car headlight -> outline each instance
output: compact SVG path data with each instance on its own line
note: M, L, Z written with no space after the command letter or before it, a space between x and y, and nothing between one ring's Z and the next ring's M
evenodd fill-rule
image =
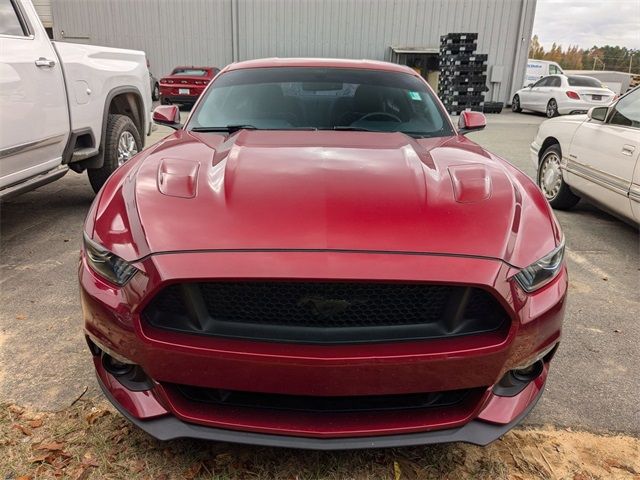
M93 271L102 277L119 286L124 286L139 270L128 262L107 250L97 243L88 238L85 233L84 238L84 246L87 262Z
M562 266L564 256L565 242L563 237L560 245L548 254L543 257L529 266L523 269L514 276L519 285L527 292L532 292L540 288L550 282L559 272Z

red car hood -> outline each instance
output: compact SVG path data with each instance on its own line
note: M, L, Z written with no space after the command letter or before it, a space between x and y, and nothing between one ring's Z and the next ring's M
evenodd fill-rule
M531 182L521 173L462 136L419 140L397 133L306 131L301 132L243 131L231 136L177 132L140 156L112 193L107 186L101 197L122 196L122 200L97 209L96 230L99 242L129 261L151 253L193 250L289 249L405 252L464 255L502 259L522 268L554 248L550 210ZM520 254L523 235L532 243Z

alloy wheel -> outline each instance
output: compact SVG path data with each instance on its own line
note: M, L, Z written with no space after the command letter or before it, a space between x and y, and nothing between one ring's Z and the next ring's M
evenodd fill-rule
M131 132L126 130L121 133L118 143L118 154L117 158L118 166L122 165L137 153L138 153L138 148L134 137Z
M550 118L555 117L557 114L557 105L556 100L552 99L548 102L546 114L547 112L547 117Z

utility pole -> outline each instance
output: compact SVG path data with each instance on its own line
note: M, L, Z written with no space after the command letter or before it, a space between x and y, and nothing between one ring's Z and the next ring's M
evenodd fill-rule
M605 63L596 56L593 56L594 60L592 70L596 71L595 70L596 65L596 61L600 61L601 64L602 62L602 70L604 70L606 66Z
M630 57L629 68L629 74L631 74L632 66L632 62L634 54L635 53L631 53Z

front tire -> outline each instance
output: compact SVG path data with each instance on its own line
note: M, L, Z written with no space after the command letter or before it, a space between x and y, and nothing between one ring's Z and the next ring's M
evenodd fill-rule
M569 209L576 205L581 198L574 194L564 180L560 166L561 160L561 152L559 144L554 144L547 148L543 153L538 169L537 182L542 192L547 200L554 209L565 210Z
M87 172L92 189L97 193L112 173L142 149L142 144L140 133L131 119L125 115L115 114L109 114L108 117L104 145L104 161L102 167L94 169L88 169Z
M556 100L552 98L548 102L546 110L546 114L547 118L553 118L558 116L559 115L558 110L558 108Z
M158 101L160 97L159 84L157 83L155 83L153 88L152 95L152 100L154 101Z
M518 113L522 112L522 109L520 103L519 95L516 94L513 98L511 107L513 112Z

